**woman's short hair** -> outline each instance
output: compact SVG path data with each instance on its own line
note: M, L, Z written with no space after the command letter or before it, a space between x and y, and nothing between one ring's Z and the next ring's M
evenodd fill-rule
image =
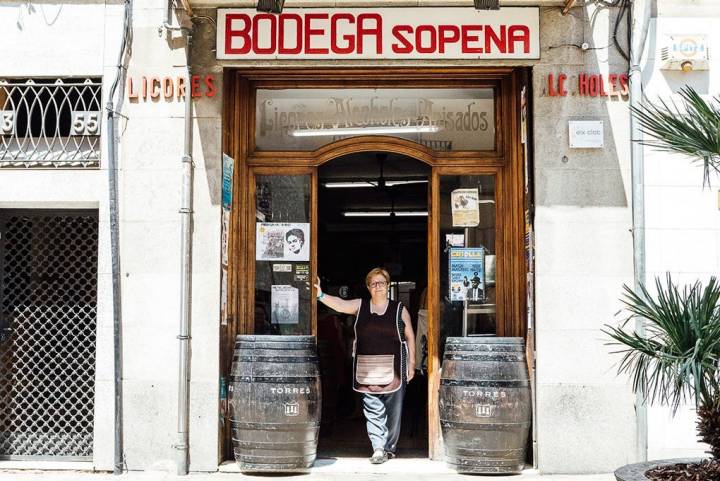
M377 275L382 275L387 283L390 284L390 276L387 270L377 267L371 270L366 276L366 286L369 286L372 279L374 277Z

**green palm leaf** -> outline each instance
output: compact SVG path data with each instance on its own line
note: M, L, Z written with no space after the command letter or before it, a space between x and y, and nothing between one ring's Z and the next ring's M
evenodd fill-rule
M625 285L622 301L629 315L618 327L608 326L603 331L613 340L609 344L621 347L616 352L622 355L618 371L630 375L634 389L642 394L646 400L669 404L674 411L685 401L692 399L699 406L720 406L720 391L718 381L718 362L720 358L720 283L713 276L705 287L699 282L680 290L668 274L665 284L656 278L656 297L651 296L646 287L641 285L638 294ZM645 319L646 333L642 335L628 328L628 323L638 318Z
M643 144L668 152L684 154L703 164L703 184L708 186L712 173L720 173L720 97L714 97L714 104L706 102L693 88L687 86L679 92L682 102L682 109L673 102L668 103L660 99L658 103L646 102L639 107L631 107L632 112L639 122L642 131L649 139L641 141Z

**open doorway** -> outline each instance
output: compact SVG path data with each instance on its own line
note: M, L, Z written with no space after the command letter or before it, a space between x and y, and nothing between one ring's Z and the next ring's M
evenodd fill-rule
M428 192L431 169L428 165L411 157L386 152L363 152L336 158L318 169L318 271L327 292L345 298L370 298L364 283L366 273L375 267L384 267L391 275L390 297L403 303L411 314L416 338L416 376L408 385L404 403L401 435L397 449L401 456L428 456L427 387L427 326ZM352 356L355 317L337 313L319 304L317 333L323 381L323 406L318 455L325 457L346 456L364 457L371 453L362 410L361 395L352 390Z

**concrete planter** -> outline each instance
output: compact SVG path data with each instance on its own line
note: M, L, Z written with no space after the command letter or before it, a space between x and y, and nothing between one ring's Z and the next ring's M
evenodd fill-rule
M614 474L617 481L647 481L650 479L643 474L649 470L659 466L683 463L699 463L703 458L674 458L676 459L657 460L626 465L616 470Z

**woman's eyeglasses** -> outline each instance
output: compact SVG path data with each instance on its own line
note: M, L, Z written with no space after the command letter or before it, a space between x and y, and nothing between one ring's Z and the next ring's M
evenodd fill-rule
M387 286L387 282L383 281L375 281L377 282L372 282L368 285L372 288L384 287Z

